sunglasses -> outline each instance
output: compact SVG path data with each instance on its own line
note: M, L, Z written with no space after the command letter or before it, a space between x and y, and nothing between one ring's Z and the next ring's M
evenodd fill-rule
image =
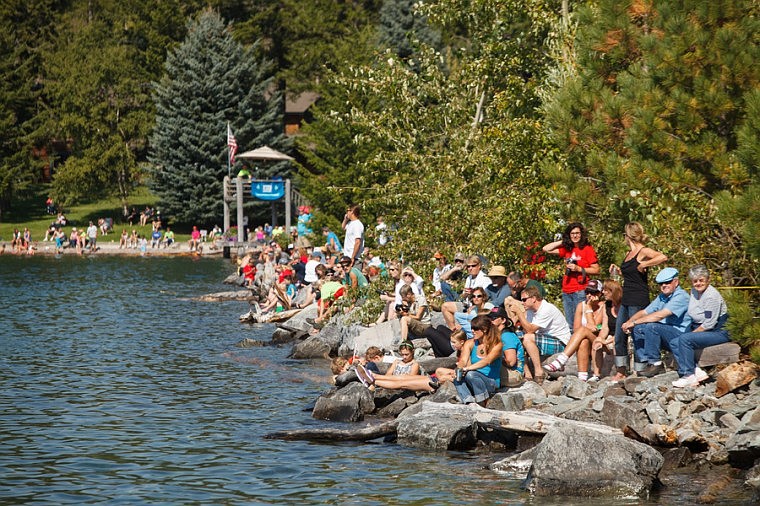
M483 295L481 294L472 294L471 297L474 298L483 298Z
M409 272L402 274L405 276L413 276L413 274L411 273L407 273Z
M470 268L478 267L478 264L470 264L465 267Z
M528 296L530 297L521 298L521 301L525 302L526 301L534 297L532 296Z
M396 268L390 268L387 270L392 271L398 271L398 269Z

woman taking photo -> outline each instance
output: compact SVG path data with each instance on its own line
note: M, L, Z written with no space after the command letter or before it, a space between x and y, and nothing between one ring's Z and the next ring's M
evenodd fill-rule
M595 251L588 241L587 231L580 222L573 222L568 225L563 232L561 240L546 244L543 248L544 252L558 255L566 261L565 273L562 279L562 298L564 314L569 326L573 328L576 306L585 300L585 289L588 284L591 275L597 275L600 271L597 256Z
M488 316L479 315L472 320L471 325L474 338L466 341L461 351L460 362L461 366L457 371L457 377L454 382L461 403L477 403L484 407L486 402L500 386L500 381L502 358L502 344L499 331Z
M648 238L643 229L642 225L637 222L630 222L625 227L624 237L628 250L623 262L619 267L613 263L610 267L610 275L623 277L623 292L615 332L615 359L616 373L612 380L619 381L626 377L629 360L628 349L628 341L629 335L622 330L621 325L642 309L648 306L650 300L648 282L648 268L667 262L668 256L645 246Z

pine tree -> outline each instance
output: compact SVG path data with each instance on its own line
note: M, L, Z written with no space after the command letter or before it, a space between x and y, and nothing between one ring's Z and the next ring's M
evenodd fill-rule
M241 151L266 145L282 151L288 151L282 127L282 96L278 93L272 94L272 65L256 57L254 48L246 49L234 40L229 29L217 13L207 10L190 23L187 36L183 43L168 56L165 67L166 74L156 86L155 99L157 111L149 158L152 164L150 187L161 199L161 212L185 224L211 225L218 222L222 214L222 180L227 173L226 123L231 125ZM287 176L287 164L263 162L254 177ZM233 175L238 171L233 166Z
M679 268L706 262L724 282L741 282L755 276L755 268L747 260L736 232L720 219L714 198L717 192L742 193L757 172L757 160L736 150L743 143L745 151L755 141L741 143L739 132L748 118L748 96L760 87L760 51L757 36L760 26L752 0L728 0L716 3L709 0L637 0L630 2L600 0L595 6L578 10L577 74L569 79L546 108L548 125L566 157L566 163L546 168L564 189L560 194L575 216L585 216L595 230L596 239L624 247L618 236L625 222L635 220L642 222L658 248L667 253Z
M415 53L415 46L421 42L429 46L440 48L441 39L440 33L429 25L426 17L415 10L416 0L386 0L380 10L379 36L381 44L391 48L401 59L407 59Z

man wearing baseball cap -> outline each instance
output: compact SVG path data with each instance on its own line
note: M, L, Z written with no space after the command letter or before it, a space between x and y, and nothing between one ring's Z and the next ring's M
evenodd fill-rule
M657 274L656 281L660 287L660 295L645 308L637 312L627 321L622 324L622 330L633 334L636 363L634 367L639 376L650 377L666 372L660 356L660 350L663 345L670 350L670 342L677 338L689 328L690 318L687 313L689 302L689 294L679 286L678 270L671 267L666 267Z

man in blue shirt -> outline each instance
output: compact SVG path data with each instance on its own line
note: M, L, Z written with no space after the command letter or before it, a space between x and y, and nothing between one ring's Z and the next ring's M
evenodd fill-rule
M656 280L660 287L660 295L646 307L633 315L629 320L622 324L623 331L633 333L636 362L635 368L639 376L651 377L666 372L660 357L660 350L662 346L670 350L670 342L677 338L688 329L691 320L688 314L689 294L679 286L678 270L668 266L658 273Z

